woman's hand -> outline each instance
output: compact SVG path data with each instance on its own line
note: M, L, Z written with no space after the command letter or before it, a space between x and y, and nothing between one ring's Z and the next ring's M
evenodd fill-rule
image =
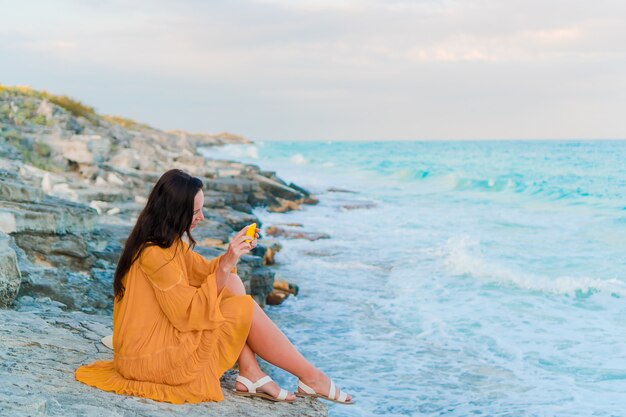
M247 226L236 233L229 243L227 250L220 261L220 265L225 271L230 272L237 264L241 256L250 252L257 244L257 239L259 236L258 231L255 235L255 239L249 242L245 241L251 238L245 234L250 226Z

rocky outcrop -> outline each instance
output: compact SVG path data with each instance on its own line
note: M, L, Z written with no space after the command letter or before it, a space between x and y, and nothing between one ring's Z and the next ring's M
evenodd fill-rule
M99 390L77 382L74 378L74 371L78 366L97 360L109 360L113 354L99 341L103 336L111 334L111 315L91 315L80 312L64 312L59 304L49 299L34 299L30 297L20 297L13 310L0 310L0 388L0 414L13 417L58 416L149 416L154 417L180 415L191 417L220 416L275 416L286 417L301 416L320 417L328 415L326 406L318 400L298 398L293 404L275 403L263 400L239 397L230 392L234 387L235 371L229 371L222 378L221 383L225 401L177 405L162 403L142 398L117 395Z
M25 183L16 171L11 171L0 168L0 220L0 230L6 233L43 233L63 235L67 233L81 233L89 230L95 225L97 215L96 211L86 206L45 194L41 188L32 186Z
M301 204L316 204L316 199L306 191L252 165L208 159L197 153L196 148L231 143L245 143L247 139L224 133L214 135L166 132L123 118L97 115L92 108L74 100L28 89L0 87L0 341L0 414L20 417L52 415L73 416L163 416L172 414L235 416L326 416L326 407L317 400L299 399L295 404L282 404L234 396L228 392L234 387L234 373L230 370L222 380L226 401L193 405L172 405L139 398L116 396L75 382L73 372L79 365L111 357L111 353L100 343L100 338L111 333L112 279L118 257L152 187L163 172L177 167L201 178L205 185L206 220L195 229L196 251L209 258L222 254L232 234L250 223L262 224L252 210L259 205L276 211L297 210ZM242 257L237 269L247 290L261 306L280 302L298 289L276 280L271 266L281 245L275 241L261 241L250 255Z
M100 116L91 108L68 98L27 89L0 86L0 231L11 236L22 281L19 294L37 297L49 297L62 303L68 308L88 312L109 311L112 305L111 281L117 259L134 222L154 184L164 171L176 167L200 177L205 185L206 221L193 231L199 250L219 254L233 233L251 223L262 224L253 213L253 207L264 206L276 211L298 209L301 204L316 202L309 192L293 184L288 184L271 172L262 171L256 166L231 161L211 160L197 153L197 147L249 142L244 138L225 133L214 135L181 132L164 132L124 118ZM266 248L261 244L254 255L241 261L241 276L252 295L263 306L271 290L275 273L268 268L278 247ZM15 291L7 291L4 299L9 303ZM203 153L210 155L210 148Z
M280 280L276 279L273 284L273 289L271 293L267 296L267 304L272 305L277 305L282 303L285 299L291 295L297 296L300 288L296 285L288 282L284 280Z
M108 260L102 257L102 245L108 244L98 239L99 234L95 227L98 215L96 210L85 205L47 195L42 190L25 184L15 172L0 171L0 217L4 219L1 226L3 232L10 234L15 250L13 254L21 273L20 293L35 296L47 296L64 304L69 308L92 312L110 309L112 305L111 290L112 258L117 256L110 256ZM18 294L14 291L13 298ZM121 245L114 249L121 249Z
M325 233L313 232L307 232L299 230L293 228L289 228L274 226L270 226L272 227L268 227L266 231L267 235L275 237L282 237L292 239L304 239L312 241L323 239L329 239L331 236Z
M13 300L16 296L20 287L21 281L21 275L17 265L17 261L15 252L9 245L10 241L10 237L4 233L0 231L0 308L7 307Z

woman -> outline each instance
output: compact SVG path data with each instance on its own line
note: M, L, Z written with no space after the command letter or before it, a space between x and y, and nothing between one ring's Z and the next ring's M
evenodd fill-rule
M297 395L318 397L345 404L352 404L352 398L336 388L330 379L306 360L246 292L235 268L239 258L256 246L256 238L250 242L245 228L232 237L225 254L208 261L192 250L182 239L185 233L193 248L195 242L190 233L204 217L202 210L204 199L201 181L179 170L169 170L158 180L125 245L114 276L113 361L100 361L78 368L75 374L77 380L100 389L174 403L213 401L221 401L223 397L219 381L222 374L237 362L239 369L235 390L236 394L266 398L275 401L293 402L295 395L280 388L260 369L255 354L299 378Z

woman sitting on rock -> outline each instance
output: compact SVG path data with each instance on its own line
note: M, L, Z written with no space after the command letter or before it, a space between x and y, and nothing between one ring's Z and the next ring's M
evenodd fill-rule
M158 180L126 243L114 276L113 360L96 362L76 369L76 379L86 384L108 391L175 403L211 401L221 401L220 376L237 362L239 369L235 390L237 394L291 402L296 396L280 388L260 369L255 354L299 378L297 395L317 397L352 405L351 397L340 391L330 379L306 360L250 296L245 294L245 289L235 269L239 258L256 246L257 234L252 242L245 234L247 227L240 231L230 241L226 253L208 261L195 252L182 239L185 233L192 246L196 244L190 233L204 217L202 209L204 198L201 180L178 170L169 170Z

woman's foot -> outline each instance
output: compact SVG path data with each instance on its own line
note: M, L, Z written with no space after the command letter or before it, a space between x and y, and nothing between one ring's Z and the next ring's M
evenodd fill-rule
M307 385L307 386L311 388L318 394L325 397L328 396L331 385L331 380L322 372L318 370L316 374L312 376L300 379L300 381ZM345 400L340 402L347 403L352 403L352 396L348 394ZM338 399L339 393L339 387L335 387L335 392L331 394L333 395L335 399ZM308 394L299 386L297 393L302 394Z
M272 397L277 398L279 394L281 389L276 383L272 381L261 386L255 389L257 393L264 393L269 395ZM239 375L244 377L253 382L255 382L268 375L259 370L257 371L244 371L246 372L240 370ZM237 381L235 385L235 390L242 392L246 392L248 391L247 387L243 384L241 382ZM296 397L294 394L289 392L284 400L288 401L292 401L296 399Z

